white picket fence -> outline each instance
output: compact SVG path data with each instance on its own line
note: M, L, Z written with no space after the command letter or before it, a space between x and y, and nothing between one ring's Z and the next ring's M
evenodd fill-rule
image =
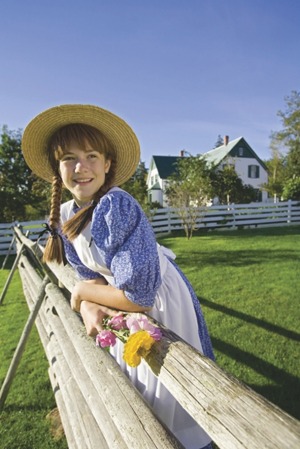
M208 230L225 228L232 229L258 227L280 226L300 224L300 202L290 200L285 202L273 203L266 202L245 204L216 205L208 207L202 207L198 208L198 217L196 221L197 229L206 229ZM183 225L181 220L178 215L178 209L173 208L157 209L155 214L151 219L152 226L156 234L165 233L183 229Z
M0 255L16 254L16 247L14 239L14 233L13 228L16 226L20 227L23 233L27 235L31 239L29 240L35 241L39 238L42 245L46 241L47 237L47 233L44 233L42 237L40 235L45 229L42 224L45 223L45 220L37 220L35 221L30 221L7 223L0 223Z
M300 202L290 200L286 202L272 203L263 202L263 203L221 205L198 208L198 217L196 221L197 228L210 230L215 229L229 229L294 225L300 224ZM35 241L44 229L42 225L46 220L35 221L15 223L4 223L0 224L0 255L15 254L15 248L13 240L13 227L17 225L21 227L24 234L27 234L31 241ZM183 229L182 222L178 215L178 210L173 208L156 209L151 218L151 223L155 234L162 234ZM44 234L41 238L41 245L45 241L47 234Z

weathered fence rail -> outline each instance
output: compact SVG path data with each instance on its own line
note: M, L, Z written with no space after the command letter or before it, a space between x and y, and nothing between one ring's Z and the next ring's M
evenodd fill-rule
M39 260L41 248L23 235L20 229L15 228L17 246L23 250L19 257L19 270L30 311L35 307L38 291L45 280L46 273L50 280L45 289L45 297L36 320L37 328L49 362L49 374L70 449L95 448L135 449L146 448L177 448L181 447L171 434L162 426L111 356L106 352L96 347L94 341L87 335L78 315L70 309L68 298L76 279L72 267L53 264L41 267ZM163 338L153 355L160 368L159 377L178 401L207 432L221 449L298 449L300 445L300 423L293 418L237 380L220 369L215 363L203 356L166 328L162 328Z
M198 217L196 221L197 228L210 230L217 229L235 229L245 227L261 227L280 226L300 224L300 202L294 201L286 201L288 202L270 203L265 202L261 203L222 205L198 208ZM40 220L15 223L4 223L0 224L0 255L5 255L9 252L15 255L16 249L13 239L13 227L17 225L23 230L24 234L28 232L29 237L32 241L36 240L44 229L41 225L45 222ZM153 229L156 234L161 234L183 229L182 223L178 214L178 210L173 208L165 208L156 210L151 217L151 222ZM45 236L42 236L41 244L45 241Z

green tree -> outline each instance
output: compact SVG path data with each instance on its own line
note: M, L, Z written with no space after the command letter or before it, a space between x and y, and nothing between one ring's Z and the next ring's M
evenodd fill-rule
M212 188L210 176L211 171L205 159L199 155L195 156L190 155L189 157L183 157L178 160L173 176L168 178L168 185L166 192L170 206L178 209L177 212L182 222L185 232L187 238L190 239L197 228L197 221L201 216L201 212L199 208L207 203L208 199L211 199Z
M214 148L218 148L218 147L223 145L224 143L224 141L221 135L219 134L216 142L214 146Z
M131 194L139 203L147 215L150 220L152 214L151 209L151 205L148 200L146 179L147 177L147 170L145 166L145 163L141 161L138 166L133 176L120 187Z
M290 200L288 199L295 200L300 200L300 176L295 176L292 178L288 179L284 185L282 196L284 200Z
M228 164L224 166L222 170L216 170L212 171L211 176L213 188L213 196L218 197L220 204L241 203L248 203L257 200L257 190L250 185L244 185L242 181L237 174L233 165Z
M51 189L50 184L36 177L31 171L24 160L21 148L21 130L15 131L8 130L7 126L3 126L0 137L0 221L11 222L16 220L20 221L44 218L49 212Z
M271 151L272 155L271 159L265 162L267 167L268 175L268 182L262 186L269 194L273 196L275 203L279 197L281 198L287 173L286 166L286 159L279 150L280 144L277 139L275 134L273 134L271 140Z
M30 202L32 184L33 180L31 176L31 172L24 160L21 150L21 131L9 131L6 125L1 129L0 142L0 221L10 222L16 220L22 220L26 219L26 204Z
M214 196L218 197L220 203L223 204L236 203L238 198L240 197L240 192L243 187L243 183L236 173L235 168L231 165L225 165L223 169L214 171L211 176L214 189Z
M285 111L279 111L278 114L282 122L283 128L282 130L273 134L273 139L276 139L287 150L286 163L287 177L291 178L294 176L300 176L300 92L296 91L292 91L290 95L285 97L286 107Z
M253 202L258 200L259 190L248 184L243 184L241 189L240 194L237 198L236 203L239 204L248 203Z

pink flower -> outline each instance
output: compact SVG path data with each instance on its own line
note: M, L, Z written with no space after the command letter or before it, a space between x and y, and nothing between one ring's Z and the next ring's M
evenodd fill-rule
M145 315L140 314L136 313L138 314L132 314L127 317L126 322L131 334L133 334L137 332L142 330L147 331L154 340L158 341L162 338L162 334L160 329L150 323Z
M162 333L160 329L158 327L154 326L149 323L151 327L150 331L149 329L148 331L151 337L156 341L160 341L162 337Z
M108 330L102 330L96 337L96 344L97 346L101 346L103 348L111 346L114 346L116 343L116 337L114 333Z
M113 329L116 330L120 330L124 328L127 328L126 321L124 315L121 313L113 317L108 321L108 325Z

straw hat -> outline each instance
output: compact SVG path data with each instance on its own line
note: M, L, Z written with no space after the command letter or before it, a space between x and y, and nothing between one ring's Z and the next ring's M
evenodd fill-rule
M47 156L49 140L54 133L63 126L74 123L86 124L94 127L103 133L116 151L116 174L114 180L114 185L121 185L133 175L136 169L140 159L140 150L139 143L135 134L128 124L120 118L107 110L91 105L67 104L48 109L35 117L26 127L22 139L22 149L25 160L28 165L36 175L46 180L51 182L54 173Z

